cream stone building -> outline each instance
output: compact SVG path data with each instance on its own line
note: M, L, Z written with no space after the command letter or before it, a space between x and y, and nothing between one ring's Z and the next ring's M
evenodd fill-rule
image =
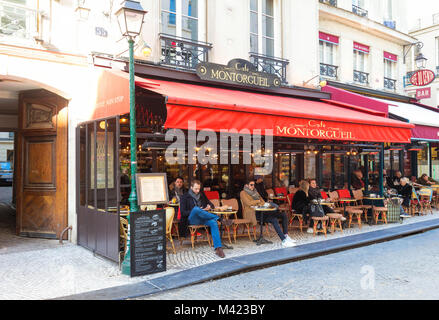
M230 60L238 58L251 61L259 70L277 75L283 82L282 91L306 88L315 95L321 81L326 80L394 94L404 94L402 79L408 70L403 62L404 47L416 41L407 31L405 0L329 0L142 0L141 3L146 12L141 36L135 42L136 73L146 68L152 72L162 73L178 71L181 79L194 77L196 65L202 61L226 65ZM17 159L22 165L15 168L17 177L17 235L56 238L68 226L72 227L70 240L76 243L77 227L77 143L76 128L78 123L88 120L97 95L97 67L126 69L128 44L121 34L114 14L120 3L114 0L0 0L0 131L17 133Z

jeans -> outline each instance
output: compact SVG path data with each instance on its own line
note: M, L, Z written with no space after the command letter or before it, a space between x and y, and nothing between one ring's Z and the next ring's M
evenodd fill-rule
M208 212L198 207L194 207L191 212L189 216L189 225L205 225L209 227L213 241L214 247L215 249L223 246L222 245L217 221L220 218L216 215Z
M267 223L271 223L276 231L279 237L282 241L285 239L285 234L288 234L288 220L287 215L283 212L276 211L272 213L264 213L263 220ZM281 230L278 219L282 219L282 229L284 230Z

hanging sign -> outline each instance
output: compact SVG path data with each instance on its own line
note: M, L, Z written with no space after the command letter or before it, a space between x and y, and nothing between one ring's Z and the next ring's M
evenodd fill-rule
M206 63L204 62L197 65L196 73L203 80L243 85L246 86L264 88L280 87L281 83L280 78L273 74L256 71L258 69L249 61L241 59L232 59L227 65L223 65L211 63Z
M410 79L410 83L415 86L425 86L433 82L436 76L434 72L432 70L424 69L423 70L419 70L414 73L411 77Z
M424 88L418 89L416 91L416 99L418 100L431 98L431 89L429 86L428 88Z

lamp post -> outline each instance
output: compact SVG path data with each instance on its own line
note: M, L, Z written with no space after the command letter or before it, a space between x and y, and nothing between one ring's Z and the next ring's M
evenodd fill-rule
M428 59L421 53L420 53L416 56L415 61L416 65L418 69L424 69L426 65L426 63Z
M131 192L129 197L130 207L130 213L137 212L139 208L137 203L136 184L137 161L136 156L137 149L136 126L135 93L134 70L134 38L140 35L143 23L144 16L147 12L143 10L141 4L137 1L126 0L121 3L121 7L115 14L123 37L127 38L129 46L129 80L130 102L130 124L131 178ZM122 266L122 274L131 275L130 254L130 228L128 227L128 231L127 250ZM128 214L128 226L130 225L130 217Z

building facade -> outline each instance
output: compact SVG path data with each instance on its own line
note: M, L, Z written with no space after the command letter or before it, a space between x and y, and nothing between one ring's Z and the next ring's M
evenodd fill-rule
M274 74L282 80L282 90L319 89L319 82L326 79L384 92L403 94L405 89L401 80L407 71L403 62L404 46L415 41L407 33L405 0L392 1L366 0L362 1L284 0L142 0L141 4L146 11L142 33L135 43L136 74L147 68L153 72L172 72L182 79L193 79L197 64L207 62L225 65L231 60L236 58L248 60L260 71ZM91 107L96 100L100 68L126 68L128 46L126 40L122 38L114 14L119 4L115 1L25 0L1 0L0 5L0 130L17 132L17 162L24 164L16 168L17 210L17 233L22 235L58 237L64 228L72 226L71 240L76 243L77 231L76 193L77 175L77 138L75 129L79 123L90 119ZM308 161L309 177L315 174L315 163ZM46 167L36 167L32 164L42 157L45 161ZM41 216L42 206L50 217Z

